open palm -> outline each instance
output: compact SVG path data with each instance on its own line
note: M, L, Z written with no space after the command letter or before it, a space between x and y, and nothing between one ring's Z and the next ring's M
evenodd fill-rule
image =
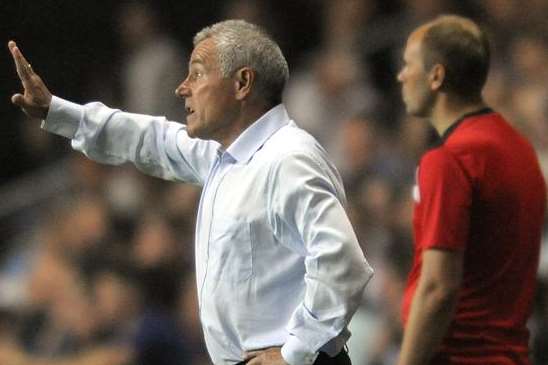
M24 89L24 94L18 93L13 95L11 99L13 104L19 106L30 118L36 118L45 119L47 115L52 96L50 92L40 77L35 73L30 64L23 55L14 41L9 41L8 46L16 66L17 73Z

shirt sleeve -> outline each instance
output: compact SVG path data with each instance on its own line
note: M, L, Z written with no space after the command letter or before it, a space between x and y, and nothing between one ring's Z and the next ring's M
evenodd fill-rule
M72 148L83 153L88 157L98 162L116 165L131 161L138 169L148 174L168 180L178 180L203 185L216 157L219 145L215 142L189 138L184 125L168 121L164 118L124 112L110 108L98 102L81 105L53 96L47 117L42 124L42 128L48 131L71 139Z
M466 246L469 228L472 184L454 155L441 147L426 154L421 161L418 176L418 183L420 195L421 213L420 220L423 234L421 241L417 243L424 249L435 248L462 250Z
M282 158L273 169L272 178L272 205L274 213L274 230L278 232L280 237L295 236L296 240L281 243L303 255L305 264L305 291L303 299L294 312L287 327L290 335L282 348L282 356L291 365L310 364L314 362L320 348L339 335L345 328L361 302L364 289L373 272L363 254L341 201L344 198L336 187L337 183L317 159L303 154L292 154Z

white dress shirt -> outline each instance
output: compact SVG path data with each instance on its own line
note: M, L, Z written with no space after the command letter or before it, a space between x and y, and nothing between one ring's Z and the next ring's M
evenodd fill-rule
M233 364L243 361L243 352L282 345L282 356L291 365L307 365L313 363L320 350L334 356L341 350L349 336L347 325L361 301L363 291L373 272L364 257L343 206L345 198L341 179L320 145L307 133L290 120L283 104L274 107L249 127L224 151L217 142L189 138L184 125L168 121L164 118L122 112L97 103L79 105L54 97L47 118L42 125L46 130L72 139L72 147L99 162L118 164L131 161L143 172L166 179L183 181L203 185L196 228L196 267L200 317L209 354L215 364Z

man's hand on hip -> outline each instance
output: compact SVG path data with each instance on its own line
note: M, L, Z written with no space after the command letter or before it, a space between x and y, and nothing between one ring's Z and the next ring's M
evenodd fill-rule
M34 118L45 119L48 112L52 97L50 92L40 77L33 71L31 64L27 61L14 41L9 41L8 47L15 62L17 73L22 83L24 90L23 94L18 93L13 95L11 99L12 103L20 107L29 117Z
M269 348L263 350L247 352L245 358L248 362L247 361L247 365L288 365L283 358L281 354L281 347L275 347Z

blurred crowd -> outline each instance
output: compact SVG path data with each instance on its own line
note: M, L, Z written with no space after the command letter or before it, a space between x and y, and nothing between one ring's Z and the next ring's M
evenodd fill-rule
M284 99L291 116L325 146L341 172L346 187L349 212L364 251L376 273L351 324L352 337L348 347L354 365L393 365L401 341L400 302L412 256L412 191L416 162L435 137L427 122L405 116L396 79L405 38L413 27L441 13L457 13L473 17L485 26L491 35L493 56L485 97L489 105L506 116L533 144L548 179L548 21L548 2L544 0L404 0L389 2L378 0L269 1L236 0L219 2L218 13L204 18L203 26L222 18L242 18L265 26L288 52L291 76ZM200 188L167 182L140 174L131 166L101 166L70 150L66 141L41 131L35 121L17 121L18 142L32 168L0 185L0 364L90 364L177 364L200 365L209 363L199 325L194 274L194 223ZM128 111L166 116L172 120L184 121L184 104L172 93L185 74L193 29L182 36L167 25L169 2L124 1L112 14L118 54L110 66L87 67L78 97L99 100ZM539 288L533 317L530 323L533 364L548 364L548 238L544 238L539 273ZM310 21L284 24L284 4ZM35 59L33 65L45 80L58 78Z

